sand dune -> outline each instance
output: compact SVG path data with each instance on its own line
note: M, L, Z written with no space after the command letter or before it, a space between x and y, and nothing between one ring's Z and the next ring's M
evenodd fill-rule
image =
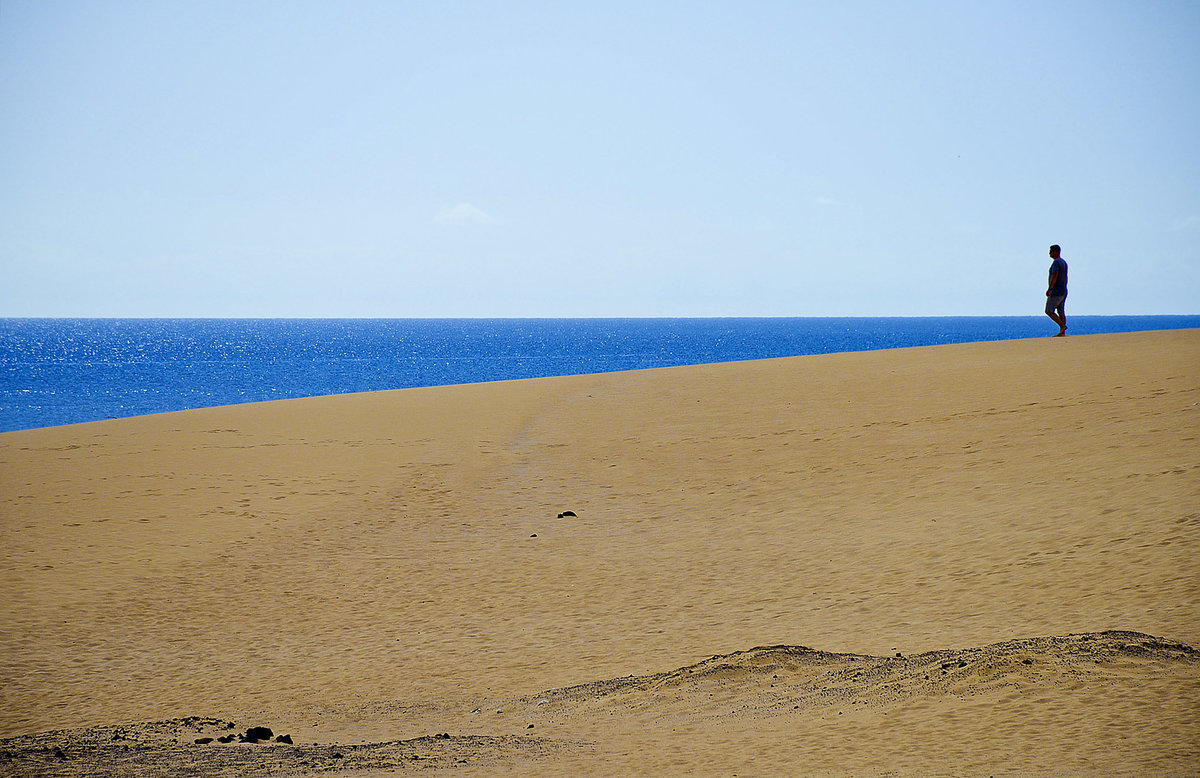
M595 682L514 699L492 700L467 712L459 704L425 708L418 719L462 732L525 729L528 734L433 734L398 742L342 743L243 742L248 725L202 717L45 733L0 741L0 763L19 775L112 776L167 773L184 768L210 777L440 769L575 774L581 772L658 773L669 767L718 773L717 765L655 762L702 732L706 745L733 729L742 741L752 736L762 749L752 749L754 769L772 772L930 772L930 765L952 763L954 773L995 772L1025 773L1046 768L1042 754L1027 748L1073 729L1087 739L1055 761L1052 772L1073 773L1097 767L1136 774L1185 768L1195 756L1196 701L1200 698L1200 651L1187 645L1134 632L1110 632L1015 640L978 648L881 657L831 653L798 646L761 647L716 657L669 672ZM642 733L681 741L630 756L622 751ZM946 728L954 740L930 743L923 735L932 721L965 719ZM805 754L802 761L788 743L802 734L822 742L822 755ZM714 762L746 760L745 745L711 754ZM1123 746L1133 732L1141 747L1132 759ZM903 733L889 739L865 728ZM358 714L388 717L385 707Z
M237 760L249 743L202 756L186 737L200 717L291 733L297 745L270 745L277 769L303 774L350 766L386 772L420 763L467 773L776 774L1192 773L1200 762L1200 699L1194 647L1200 643L1200 331L1180 331L949 346L369 394L222 408L0 435L0 735L22 760L27 736L54 731L78 748L121 726L144 734L204 775L259 769ZM48 759L48 769L68 774L83 762Z

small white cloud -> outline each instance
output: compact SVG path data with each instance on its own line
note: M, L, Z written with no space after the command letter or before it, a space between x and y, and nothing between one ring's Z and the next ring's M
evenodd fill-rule
M1172 225L1172 229L1175 231L1186 229L1200 223L1200 215L1195 214L1183 219L1175 220Z
M462 202L443 208L434 216L435 223L445 226L454 226L468 224L482 224L487 225L500 223L499 220L469 202Z

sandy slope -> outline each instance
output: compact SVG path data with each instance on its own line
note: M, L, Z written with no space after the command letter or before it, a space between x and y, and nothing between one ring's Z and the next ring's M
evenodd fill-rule
M498 748L484 772L537 769L761 774L793 766L804 772L1070 771L1185 772L1200 762L1200 694L1194 662L1153 653L1135 661L1074 660L1067 634L1127 629L1200 647L1200 331L1185 331L963 345L360 395L234 407L0 435L0 736L202 715L265 723L309 743L394 742L442 731L499 738L539 736L581 747ZM760 702L765 691L732 680L716 690L692 683L679 697L520 707L536 691L659 672L757 646L796 646L876 657L971 649L1050 635L1003 684L912 692L841 707L807 700L780 710Z
M515 699L489 699L470 711L458 703L413 710L401 705L376 705L357 712L396 727L444 725L453 731L400 741L353 744L294 742L246 743L236 722L198 718L50 733L0 740L0 767L27 776L119 776L181 773L217 776L311 775L346 771L382 775L404 770L453 770L459 774L656 774L698 771L707 774L939 773L970 774L1186 773L1195 765L1195 703L1200 690L1200 650L1135 632L1111 632L1009 641L974 649L927 652L913 656L875 657L824 652L795 646L762 647L715 657L675 671L596 682Z

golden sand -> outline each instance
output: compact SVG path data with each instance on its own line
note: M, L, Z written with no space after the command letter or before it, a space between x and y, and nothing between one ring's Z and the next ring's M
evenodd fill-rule
M183 716L221 717L241 729L262 721L308 745L386 743L446 732L450 739L426 740L426 763L462 774L1114 774L1195 774L1200 764L1200 656L1186 648L1200 646L1200 331L1173 331L931 347L339 396L209 409L0 435L0 737L171 720L188 733L216 725L177 724ZM229 774L251 773L267 746L186 745L242 761ZM383 773L421 763L394 756L356 764ZM45 770L82 770L71 752ZM323 770L312 760L286 767L298 775ZM32 769L10 742L11 769ZM86 752L85 735L56 736Z

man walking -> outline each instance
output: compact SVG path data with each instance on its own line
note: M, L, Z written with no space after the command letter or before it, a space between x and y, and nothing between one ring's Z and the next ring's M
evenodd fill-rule
M1067 263L1060 257L1061 247L1057 244L1050 246L1049 255L1052 259L1049 274L1048 288L1046 294L1047 300L1045 310L1046 315L1059 325L1061 331L1054 337L1062 337L1066 335L1067 326L1065 314L1065 302L1067 295L1067 280L1068 270Z

